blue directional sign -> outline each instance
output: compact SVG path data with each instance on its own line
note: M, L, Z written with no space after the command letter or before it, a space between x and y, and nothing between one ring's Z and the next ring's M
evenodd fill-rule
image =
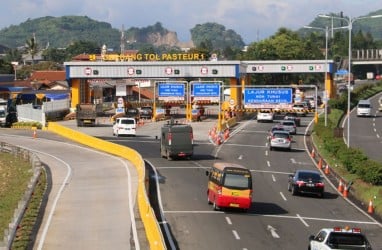
M160 83L158 87L158 96L161 97L184 97L185 93L185 85L181 83Z
M247 104L269 103L273 104L282 103L292 103L292 98L293 94L292 92L292 88L252 88L250 89L245 89L244 92L244 103Z
M220 84L216 83L195 83L192 85L192 89L191 96L198 97L219 97L220 95Z

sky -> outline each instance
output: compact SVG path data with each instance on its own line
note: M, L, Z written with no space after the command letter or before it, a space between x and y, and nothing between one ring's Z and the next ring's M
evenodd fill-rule
M132 27L143 28L160 22L165 29L176 32L179 40L185 42L191 40L190 30L196 25L211 22L223 25L227 30L231 29L241 36L246 44L264 39L276 33L279 28L283 27L293 30L297 30L305 25L309 25L319 14L339 13L343 11L344 15L352 18L367 15L372 12L382 9L381 2L373 0L137 0L80 0L14 0L10 1L2 0L0 11L0 29L6 28L12 25L18 25L28 20L48 16L58 17L67 15L86 16L97 21L103 21L111 24L113 28L126 30Z

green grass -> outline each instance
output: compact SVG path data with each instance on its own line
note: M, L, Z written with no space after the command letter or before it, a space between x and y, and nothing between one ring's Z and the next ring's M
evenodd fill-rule
M4 235L4 229L8 228L8 225L12 220L14 212L17 207L19 202L23 196L27 188L28 183L31 178L32 174L32 168L30 163L31 162L16 158L12 154L2 152L0 155L0 227L1 233L0 235L2 240Z
M28 184L33 175L32 166L29 161L17 157L9 153L2 152L0 155L0 228L1 232L0 237L4 239L4 230L8 228L9 223L13 220L14 212L25 193ZM34 191L20 224L16 232L16 236L13 242L12 249L27 249L31 241L32 234L34 233L36 223L39 213L43 196L46 189L46 176L43 168Z

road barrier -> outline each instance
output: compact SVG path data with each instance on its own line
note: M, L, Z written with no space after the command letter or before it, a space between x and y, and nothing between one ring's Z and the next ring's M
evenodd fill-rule
M149 202L145 187L145 165L141 155L136 151L128 147L105 141L71 129L54 122L50 122L48 125L48 130L75 141L93 148L118 156L127 159L134 165L138 173L138 185L137 198L140 215L145 229L147 239L151 249L166 249L166 245L154 212Z

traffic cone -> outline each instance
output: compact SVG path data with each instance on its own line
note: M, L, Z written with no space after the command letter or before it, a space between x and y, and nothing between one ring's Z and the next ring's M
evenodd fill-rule
M329 169L329 165L327 163L324 171L324 173L327 175L329 175L330 171Z
M219 134L216 139L216 144L219 145L221 144L221 137Z
M344 189L342 195L343 193L343 197L347 198L348 196L348 189L347 185L344 185Z
M374 213L374 209L372 200L370 200L369 203L367 212L370 214L373 214Z
M322 169L322 158L320 158L318 162L318 165L317 165L319 169Z
M315 156L315 152L314 147L311 152L311 157L314 158Z
M35 130L33 130L33 137L34 139L37 138L37 131Z
M344 185L342 181L342 179L340 179L338 187L338 191L342 193L344 190Z

